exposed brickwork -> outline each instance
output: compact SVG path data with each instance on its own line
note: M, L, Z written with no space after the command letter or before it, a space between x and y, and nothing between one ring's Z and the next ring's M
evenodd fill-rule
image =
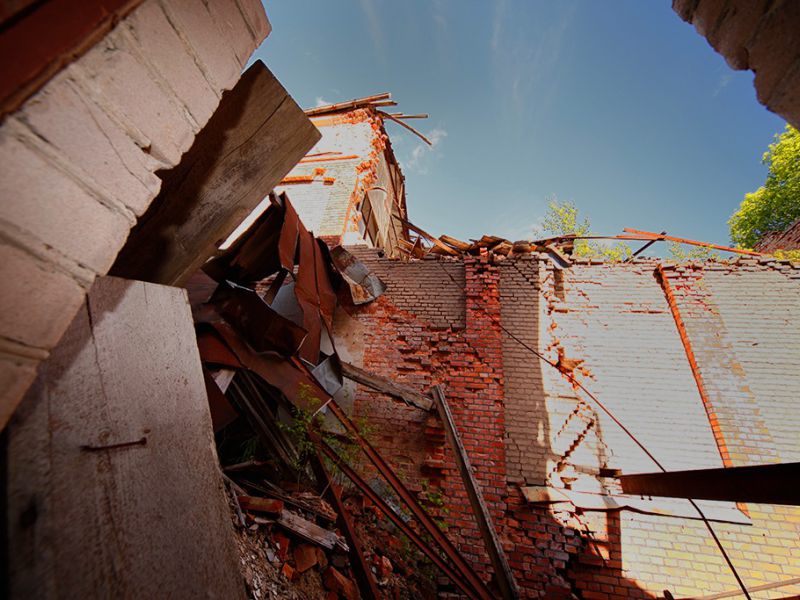
M771 253L777 250L789 250L800 249L800 219L797 219L783 231L768 232L756 245L754 249L760 252Z
M552 361L572 359L577 376L671 469L721 466L719 447L690 370L675 323L655 272L656 262L645 260L629 264L580 263L559 272L541 255L505 259L469 258L462 263L443 260L395 262L361 249L357 254L390 286L386 294L369 306L347 309L360 326L364 367L425 391L432 383L442 383L524 597L655 598L668 588L677 598L735 590L736 584L701 520L625 512L577 512L568 505L526 505L516 486L521 483L614 491L613 480L598 477L598 467L609 465L630 473L656 470L651 461L580 391L573 390L558 373L523 349L518 340L545 353ZM791 404L800 390L797 374L800 271L782 262L745 259L737 262L666 267L721 431L734 464L795 460L800 425ZM491 571L458 475L434 418L358 387L354 408L376 428L376 443L413 489L420 490L423 478L444 491L448 533L486 578ZM713 524L748 586L800 576L800 509L748 504L751 524ZM800 591L800 585L759 593L759 598L776 598ZM667 509L685 500L662 500Z

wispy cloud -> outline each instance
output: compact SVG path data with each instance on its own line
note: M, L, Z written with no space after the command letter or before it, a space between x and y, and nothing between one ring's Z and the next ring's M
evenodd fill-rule
M558 66L567 32L576 12L576 4L552 4L548 10L555 11L553 15L547 15L540 21L548 24L544 28L537 23L519 22L512 19L512 15L508 14L506 0L496 0L490 42L498 92L507 99L511 115L516 119L527 114L529 120L535 121L541 118L555 98L558 90Z
M723 73L719 79L716 87L713 93L713 97L717 97L731 82L733 79L733 73Z
M315 100L315 107L319 107L326 106L332 104L332 103L325 99L321 96L317 96Z
M496 0L494 4L494 12L492 28L491 46L492 50L496 52L500 45L500 41L502 36L507 4L506 0Z
M436 127L425 135L431 142L430 146L422 142L413 148L409 160L404 164L406 171L421 174L426 174L428 170L430 158L438 153L440 144L448 134L442 127Z
M385 63L385 41L379 15L374 0L360 0L360 4L365 16L370 36L372 40L375 52L380 59Z

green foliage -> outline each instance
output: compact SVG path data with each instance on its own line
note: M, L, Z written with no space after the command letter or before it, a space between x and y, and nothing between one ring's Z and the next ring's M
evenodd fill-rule
M754 192L746 194L739 208L728 221L732 243L743 248L752 248L768 231L782 231L800 216L800 132L787 124L785 132L776 136L776 141L770 145L762 160L769 170L765 184Z
M668 245L671 259L678 261L693 261L716 260L720 259L720 255L711 248L692 246L687 246L674 242L669 242Z
M590 230L590 223L587 217L580 221L578 217L578 209L570 202L559 202L556 198L551 198L548 202L548 210L542 222L542 229L554 236L569 235L587 235Z
M793 250L777 250L774 254L775 257L781 260L787 260L791 261L795 263L800 263L800 249Z
M591 227L589 219L585 217L580 219L578 209L570 201L560 202L553 197L548 203L548 209L541 226L543 231L553 236L572 235L591 235ZM619 262L631 256L632 252L630 247L624 242L617 242L611 245L593 240L575 240L573 252L573 256L581 258L600 258L612 262Z

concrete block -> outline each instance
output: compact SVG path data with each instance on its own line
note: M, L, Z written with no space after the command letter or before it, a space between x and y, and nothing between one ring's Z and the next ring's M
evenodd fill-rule
M272 28L265 11L263 4L258 0L237 0L240 9L254 35L255 40L257 47L270 33Z
M216 91L230 90L239 78L241 70L239 61L232 47L224 36L202 0L163 0L161 4L170 21L180 36L192 49L199 62L199 66Z
M176 165L193 140L194 134L185 109L171 91L159 84L133 47L134 43L123 27L118 27L82 57L78 64L85 81L104 109L112 111L144 135L149 143L145 150L169 167Z
M186 45L180 38L169 22L162 8L155 2L145 2L125 20L125 25L137 43L138 49L148 62L164 79L187 108L200 128L206 123L216 109L219 98L203 75Z
M790 2L775 3L771 10L762 18L755 36L749 43L747 47L749 54L749 66L755 73L754 83L759 101L766 106L780 81L785 77L789 69L800 54L800 2Z
M28 346L47 349L53 348L67 327L84 298L84 289L69 276L54 270L20 249L0 243L0 281L6 282L0 288L0 335Z
M35 378L36 374L37 361L9 355L0 354L0 430L5 427L26 391Z
M720 17L727 7L729 0L704 0L698 4L693 16L692 22L699 33L710 40L712 35L715 33Z
M240 69L244 67L255 49L260 42L255 40L242 13L237 4L236 0L217 0L208 3L208 9L222 31L224 36L231 45L238 60Z
M48 162L38 153L12 135L8 122L0 131L0 197L4 198L0 206L0 219L31 235L30 246L53 248L79 264L102 274L108 270L128 235L130 224L125 217L101 204L74 180Z
M685 21L691 23L694 12L699 0L673 0L672 5L673 10Z
M768 104L768 108L772 111L780 115L784 118L796 128L800 128L800 57L788 71L783 79L777 86ZM793 242L787 235L783 235L781 241L785 247L790 247ZM800 228L794 227L795 236L796 238Z
M160 180L153 172L159 164L139 148L123 129L89 99L82 95L71 81L68 70L59 74L39 93L27 102L19 116L35 133L57 149L65 158L91 176L105 193L110 195L139 215L144 212L160 188Z
M715 33L709 40L714 48L721 53L731 67L738 70L743 70L749 68L749 59L746 47L748 42L755 32L768 4L768 0L740 0L730 2Z

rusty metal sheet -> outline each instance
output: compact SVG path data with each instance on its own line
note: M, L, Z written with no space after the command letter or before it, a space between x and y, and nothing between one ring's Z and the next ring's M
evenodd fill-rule
M353 303L357 305L368 303L376 299L385 292L386 286L380 278L369 270L367 266L342 246L337 246L331 250L333 263L349 285Z
M284 218L280 233L280 237L278 245L278 253L281 266L288 271L292 273L294 267L298 240L301 224L300 218L289 200L287 195L284 192L280 197L280 201L284 209Z
M316 239L315 258L315 272L319 306L322 317L329 330L332 330L333 316L337 300L333 282L331 276L331 258L327 250L327 246L322 240Z
M296 353L306 337L306 331L271 308L252 290L228 282L219 287L210 301L222 317L237 329L245 340L258 352L269 351L276 351L288 357Z
M315 260L316 244L312 235L304 229L301 222L299 238L299 265L296 280L295 292L304 314L303 324L308 334L300 349L300 357L315 365L319 362L319 343L321 332L321 319L319 307L319 297L317 289Z
M233 329L228 323L220 322L213 325L216 331L243 366L256 374L274 387L280 390L289 401L303 410L315 410L322 404L328 401L330 397L298 360L294 359L288 359L275 352L255 352Z
M242 365L238 358L229 349L212 330L207 330L203 329L198 332L197 339L198 347L201 359L203 362L235 368L241 368Z
M243 284L251 283L265 278L279 270L281 266L277 250L284 218L284 208L271 204L246 231L221 255L208 261L203 267L203 271L216 281L221 282L227 280Z

